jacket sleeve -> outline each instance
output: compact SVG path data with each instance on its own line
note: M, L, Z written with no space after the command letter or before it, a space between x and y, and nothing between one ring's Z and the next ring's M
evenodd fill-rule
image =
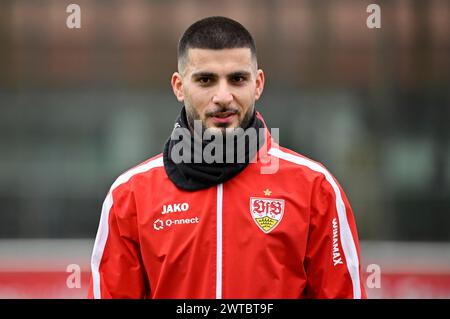
M140 254L137 226L136 211L133 196L123 187L120 186L115 189L112 187L104 202L99 227L94 246L91 262L91 280L88 294L88 298L146 298L148 295L148 286L145 280L146 277Z
M356 226L351 207L341 187L331 174L327 170L324 175L317 180L312 193L310 223L307 247L305 258L305 268L307 275L307 283L306 294L308 298L366 298L361 272L359 246Z

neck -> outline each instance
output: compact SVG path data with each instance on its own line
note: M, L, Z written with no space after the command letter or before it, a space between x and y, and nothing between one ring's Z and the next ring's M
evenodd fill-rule
M188 123L184 106L178 118L171 136L164 147L164 165L168 176L177 187L187 190L193 190L205 188L227 181L244 169L256 155L261 146L264 144L265 136L258 134L259 130L264 128L263 122L257 117L254 108L247 125L241 128L241 132L236 132L230 135L229 143L226 142L227 135L209 140L195 140L199 137L194 133L196 137L192 135L179 139L184 134L178 134L177 130L184 128L188 128L193 132L195 128L191 129L188 125ZM174 161L172 154L178 156ZM254 129L254 133L248 130L251 128ZM207 155L208 159L203 158ZM197 160L197 155L200 160Z

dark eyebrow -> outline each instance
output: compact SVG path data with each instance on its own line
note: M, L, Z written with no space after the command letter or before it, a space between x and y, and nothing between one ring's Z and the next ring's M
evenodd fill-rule
M217 77L217 74L210 72L197 72L192 74L192 78L196 79L204 77L211 78L213 78Z
M235 77L239 76L244 77L250 77L251 75L251 73L247 71L237 71L235 72L234 72L228 75L228 77Z
M192 74L192 78L196 79L204 77L211 78L217 78L218 76L216 73L199 71L201 72L194 73ZM230 78L239 76L244 77L251 77L251 72L247 71L238 71L228 74L227 77Z

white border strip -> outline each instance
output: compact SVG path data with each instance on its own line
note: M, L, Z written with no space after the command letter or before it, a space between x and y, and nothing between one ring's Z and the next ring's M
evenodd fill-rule
M9 238L0 240L0 272L21 272L64 271L69 264L76 264L80 266L82 271L91 271L91 258L94 239L90 238L70 239L60 238L56 239L37 239ZM393 273L446 274L450 273L450 242L421 242L413 241L409 242L395 241L369 241L359 240L363 272L369 264L376 264L382 267L382 273Z
M271 148L268 153L273 156L275 156L290 162L308 167L312 170L323 174L334 190L336 197L336 207L338 214L340 234L340 237L345 258L346 258L347 267L353 284L353 295L355 299L361 299L361 292L359 270L359 263L357 251L347 219L345 205L342 199L340 189L331 175L327 170L318 164L310 160L284 152L277 148Z
M95 299L101 299L100 278L99 268L108 236L109 228L108 222L110 210L113 204L113 199L112 194L113 190L122 184L128 182L134 175L148 171L156 167L159 167L163 165L163 157L161 156L147 163L130 170L118 177L111 187L103 203L100 221L98 230L94 245L91 261L91 267L93 282L93 294Z
M218 183L217 188L217 228L216 259L216 299L222 299L222 216L223 194L223 185Z

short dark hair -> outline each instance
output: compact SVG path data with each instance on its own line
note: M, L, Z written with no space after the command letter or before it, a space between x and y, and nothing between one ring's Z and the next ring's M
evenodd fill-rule
M226 17L218 16L212 16L200 20L192 24L184 33L180 39L178 45L178 60L186 58L188 49L192 48L220 50L221 49L248 48L251 50L252 56L256 61L256 48L254 40L250 33L243 25L236 21Z

